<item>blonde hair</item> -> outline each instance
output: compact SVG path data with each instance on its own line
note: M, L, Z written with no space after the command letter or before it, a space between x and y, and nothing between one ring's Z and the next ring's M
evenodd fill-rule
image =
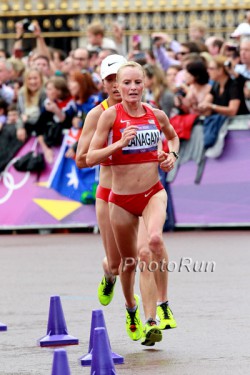
M163 70L157 65L149 64L147 64L143 67L146 72L146 75L150 78L152 78L152 84L151 88L154 98L155 101L158 107L160 107L160 99L166 87L165 82L165 74Z
M227 75L229 75L229 74L225 66L226 65L224 65L228 58L226 56L222 55L217 55L213 57L211 61L214 61L217 67L219 68L223 68L224 73Z
M36 68L30 68L26 70L24 74L24 82L23 87L19 90L22 91L23 91L26 105L29 106L38 105L41 91L42 91L43 87L43 76L41 72ZM27 86L29 76L32 72L36 72L40 78L41 84L40 88L34 93L31 93L29 89L28 88L28 84Z
M121 72L122 72L122 70L128 67L135 68L137 68L142 72L143 76L144 79L145 75L145 71L141 65L134 61L129 61L121 65L117 72L117 81L119 81Z
M89 24L87 28L87 32L88 32L94 35L99 35L99 34L103 36L105 35L105 29L101 23L97 22L92 22L94 23Z
M196 19L194 20L190 23L189 28L196 29L203 33L205 33L207 30L207 24L203 21L199 19Z

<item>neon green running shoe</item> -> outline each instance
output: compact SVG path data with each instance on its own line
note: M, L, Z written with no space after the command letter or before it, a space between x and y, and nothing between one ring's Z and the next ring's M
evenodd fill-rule
M154 346L155 344L155 342L160 342L162 339L162 333L158 326L157 325L156 321L151 318L149 318L146 323L144 327L143 335L141 341L141 345L150 346Z
M173 316L173 314L170 308L167 303L168 302L165 302L158 306L157 307L157 314L159 321L158 327L162 330L174 328L178 327L177 326L177 324Z
M114 289L116 281L116 277L114 283L110 282L106 280L105 275L98 287L98 298L101 304L105 306L107 306L112 300L114 293Z
M139 296L135 295L134 296L137 306L135 312L129 312L126 308L126 330L130 338L135 341L139 340L142 337L143 333L143 325L140 318L139 303Z

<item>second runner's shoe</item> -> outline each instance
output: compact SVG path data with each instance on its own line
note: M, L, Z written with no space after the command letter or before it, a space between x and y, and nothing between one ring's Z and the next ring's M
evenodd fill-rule
M140 318L139 305L139 296L135 295L134 296L134 297L136 301L137 307L135 311L133 312L129 312L126 308L126 330L130 338L135 341L139 340L142 337L143 333L143 325Z
M98 298L101 304L105 306L107 306L112 300L114 293L114 289L116 281L116 277L113 283L106 280L105 275L98 287Z
M157 307L157 314L159 321L158 327L162 330L174 328L178 327L177 326L177 324L173 316L173 314L167 302L165 302L158 306Z
M144 327L143 335L141 341L141 345L150 346L154 346L155 344L155 342L160 342L162 339L162 333L158 326L157 325L156 321L151 318L149 318L146 323Z

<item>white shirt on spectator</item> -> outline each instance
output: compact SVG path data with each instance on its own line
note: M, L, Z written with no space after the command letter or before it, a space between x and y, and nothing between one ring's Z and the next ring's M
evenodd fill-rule
M250 71L245 64L237 64L235 67L235 72L241 75L247 79L250 79Z
M106 49L117 50L117 48L116 44L112 39L104 37L102 43L101 47L102 49ZM89 49L90 51L95 49L95 47L99 47L91 44L88 44L87 47L88 51Z
M9 104L12 103L14 96L14 90L10 87L4 84L2 84L2 86L0 88L0 98L1 98Z

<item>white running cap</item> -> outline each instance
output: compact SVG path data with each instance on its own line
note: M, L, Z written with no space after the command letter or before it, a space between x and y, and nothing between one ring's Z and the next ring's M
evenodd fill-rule
M100 72L101 74L101 78L104 79L108 76L114 74L118 73L117 72L120 67L121 66L127 62L126 58L121 55L114 54L108 56L103 60L101 64L101 68Z

